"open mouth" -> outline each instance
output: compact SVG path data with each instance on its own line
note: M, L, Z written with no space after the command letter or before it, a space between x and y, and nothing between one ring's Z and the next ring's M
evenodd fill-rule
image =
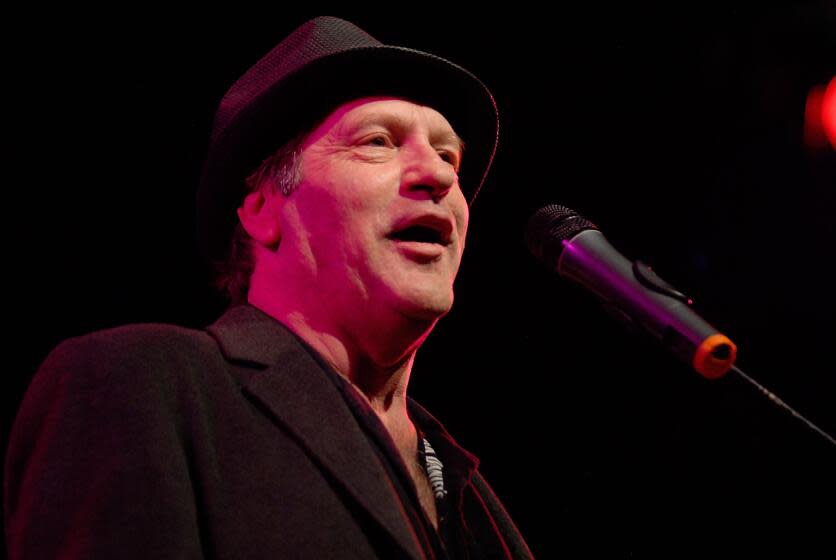
M387 238L395 241L422 244L427 247L443 248L452 244L454 230L454 222L449 218L435 214L425 214L417 216L406 217L395 224Z
M444 245L448 244L443 238L441 232L427 226L419 225L413 225L401 230L390 234L389 238L401 241L406 241Z

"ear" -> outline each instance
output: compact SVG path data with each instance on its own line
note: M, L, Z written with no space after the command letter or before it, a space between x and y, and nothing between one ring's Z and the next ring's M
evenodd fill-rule
M279 213L284 197L277 194L265 194L259 190L248 194L245 198L242 205L237 211L242 226L255 241L262 246L274 248L278 246L281 239L280 217Z

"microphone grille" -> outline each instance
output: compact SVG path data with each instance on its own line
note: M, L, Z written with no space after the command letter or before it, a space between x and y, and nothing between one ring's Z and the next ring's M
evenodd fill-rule
M589 230L598 230L596 225L573 210L561 205L548 205L536 211L529 220L526 228L525 239L529 251L538 259L546 262L548 266L553 266L563 249L563 241L569 240L582 231Z

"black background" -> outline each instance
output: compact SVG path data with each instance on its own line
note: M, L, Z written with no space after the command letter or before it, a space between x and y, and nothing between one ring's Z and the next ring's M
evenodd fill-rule
M836 551L836 449L732 373L710 382L607 317L589 294L550 275L527 254L521 235L530 213L550 202L570 206L594 221L624 255L650 263L661 276L693 297L697 311L739 344L738 366L830 433L836 435L836 307L833 302L836 200L836 151L807 148L802 141L807 92L836 76L836 10L831 2L803 2L780 7L562 8L453 14L443 5L388 6L376 15L338 12L382 41L433 52L473 70L494 92L501 114L500 148L490 179L472 209L468 248L456 287L457 303L419 352L409 392L444 422L460 443L482 459L482 468L539 558L596 555L638 557L655 550L676 557L697 549L718 552L787 542L798 551L819 544ZM5 140L7 352L14 359L5 376L4 439L31 376L48 351L63 338L130 322L171 322L199 328L220 315L223 305L210 288L190 231L194 193L215 107L228 86L287 33L316 13L267 12L241 8L176 17L162 11L20 14L7 18L5 88Z

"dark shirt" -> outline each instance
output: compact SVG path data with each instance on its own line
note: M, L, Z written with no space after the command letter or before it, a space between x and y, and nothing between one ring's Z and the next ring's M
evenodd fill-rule
M463 491L479 464L478 458L457 444L436 419L413 400L407 396L408 413L418 431L419 443L423 437L429 441L443 465L443 479L447 493L445 497L435 499L439 517L437 532L420 504L416 488L408 469L387 430L372 408L359 396L348 380L339 374L314 351L305 345L329 377L336 385L361 427L372 441L381 461L386 468L403 503L411 505L408 514L428 558L455 559L480 558L467 550L476 544L468 542L466 515L479 515L478 511L463 512Z

